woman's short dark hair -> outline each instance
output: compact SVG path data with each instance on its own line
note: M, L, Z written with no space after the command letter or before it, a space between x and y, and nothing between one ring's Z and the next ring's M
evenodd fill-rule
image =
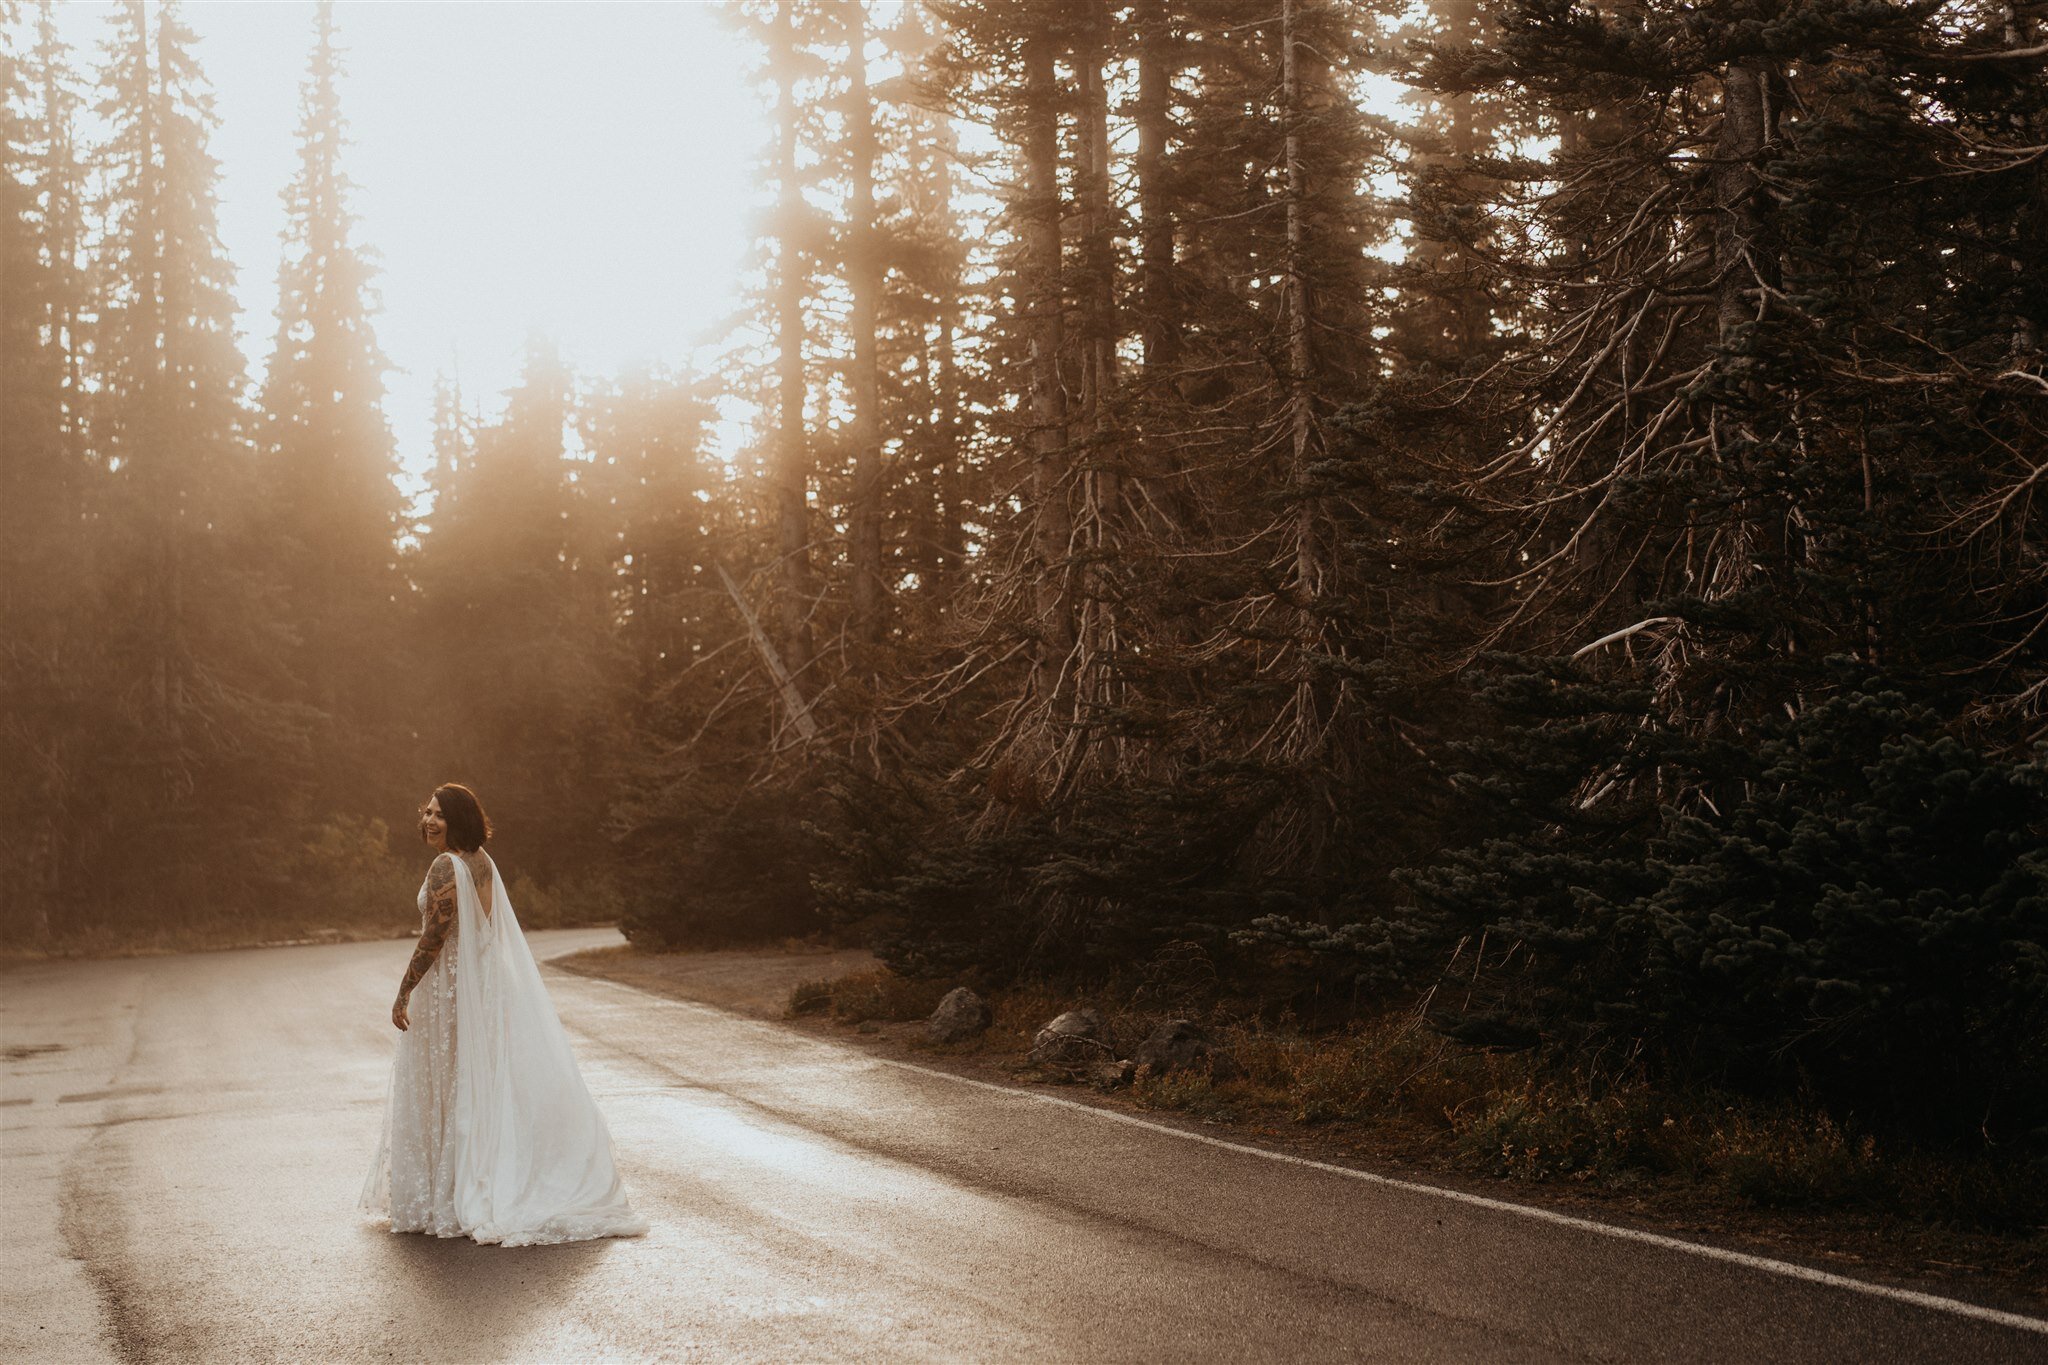
M439 801L442 815L447 827L447 842L451 848L466 852L479 850L494 832L477 796L467 786L455 783L446 783L436 788L432 796Z

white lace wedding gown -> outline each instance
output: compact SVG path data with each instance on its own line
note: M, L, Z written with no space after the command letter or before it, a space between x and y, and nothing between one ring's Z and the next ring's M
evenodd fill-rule
M414 988L392 1069L382 1137L359 1203L367 1214L388 1218L391 1231L470 1237L479 1242L522 1245L644 1234L648 1224L631 1209L613 1161L608 1128L584 1082L493 862L479 852L491 908L486 914L466 860L451 856L457 895L457 917L435 960ZM428 916L428 883L419 893L423 920Z

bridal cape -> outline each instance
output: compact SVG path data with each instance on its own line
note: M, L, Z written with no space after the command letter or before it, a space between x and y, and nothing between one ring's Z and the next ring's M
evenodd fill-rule
M585 1084L494 863L490 864L491 911L484 914L474 880L462 857L454 857L458 909L456 931L414 991L409 1021L393 1064L382 1137L360 1200L365 1213L389 1217L391 1230L471 1237L477 1242L522 1245L643 1234L648 1224L632 1211L615 1168L607 1126Z

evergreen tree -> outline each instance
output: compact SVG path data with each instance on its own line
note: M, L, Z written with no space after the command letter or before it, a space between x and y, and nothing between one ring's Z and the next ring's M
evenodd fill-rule
M0 727L0 819L17 834L0 854L0 928L45 939L67 880L62 836L78 751L91 726L78 712L83 657L91 652L80 628L88 600L80 586L88 570L81 502L87 476L80 445L80 395L76 380L77 316L84 306L78 263L78 169L70 147L75 98L47 4L40 11L35 48L27 50L20 5L0 6L0 271L8 296L0 319L0 547L0 663L10 700Z
M630 671L616 630L614 546L593 530L581 488L588 452L572 451L573 378L549 342L531 342L520 383L508 393L503 417L475 432L473 453L446 446L447 468L436 472L433 515L411 565L419 596L417 653L427 704L411 706L412 780L419 791L440 780L472 781L490 797L510 863L551 884L598 865Z
M100 116L111 132L99 154L103 232L96 258L99 320L92 355L96 410L90 424L94 459L105 473L95 497L108 687L122 699L91 761L107 838L117 833L126 856L106 861L106 896L92 903L106 916L148 907L163 915L189 915L191 906L245 906L284 879L273 849L275 820L299 805L308 750L307 716L293 703L284 666L288 636L260 511L250 500L253 466L241 409L242 361L233 341L232 267L222 252L216 224L216 164L206 147L216 119L189 31L171 4L158 9L153 31L147 7L135 0L116 12L101 79Z
M627 889L625 928L639 942L699 944L803 932L814 928L805 861L791 845L801 842L802 795L786 778L769 786L758 781L795 737L751 652L750 635L760 624L742 618L726 565L745 562L752 543L774 534L768 516L756 514L707 449L710 411L697 385L668 376L640 373L594 391L582 404L581 429L593 466L579 484L584 499L610 510L617 636L631 654L631 699L606 829Z
M816 681L807 676L815 652L811 614L817 599L810 497L813 461L805 424L809 384L804 348L805 310L812 272L806 252L814 250L820 227L804 196L807 179L799 176L799 147L806 126L798 91L809 66L798 40L799 0L777 0L771 20L761 25L767 73L775 87L775 128L771 180L777 196L773 227L772 332L776 354L773 381L774 443L769 479L776 533L778 635L785 662L800 691L815 691Z
M1494 298L1517 298L1508 358L1463 385L1466 429L1427 447L1492 560L1485 639L1515 646L1478 670L1496 719L1473 726L1453 828L1491 834L1412 876L1415 902L1332 932L1270 922L1264 928L1383 989L1425 983L1461 942L1517 945L1510 961L1483 961L1490 997L1568 1042L1622 1035L1664 1064L1770 1089L1801 1082L1841 1105L1881 1111L1900 1092L1950 1096L1928 1119L1951 1135L1987 1120L2036 1127L2042 1033L2034 791L2040 583L2024 557L2041 532L2011 452L2043 446L2038 406L2015 398L2039 386L2041 169L1997 150L2048 126L2026 25L1952 30L1918 14L1825 6L1709 15L1645 5L1611 15L1512 3L1495 9L1498 40L1437 54L1444 90L1490 89L1524 125L1558 129L1556 165L1478 154L1456 178L1495 186L1468 233ZM1994 981L1981 1013L1936 1004L1961 993L1948 972Z
M1419 835L1411 749L1384 711L1416 680L1381 657L1398 632L1386 598L1409 591L1398 567L1349 564L1347 538L1381 562L1399 511L1352 466L1340 409L1373 389L1375 298L1361 249L1385 234L1385 212L1358 193L1384 136L1339 90L1338 64L1357 66L1367 48L1366 15L1344 8L1256 16L1222 4L1208 7L946 7L947 48L935 68L942 97L993 129L1001 147L984 171L1010 187L996 229L988 374L1009 376L988 396L987 476L995 496L965 638L926 654L937 669L912 694L969 714L996 706L992 730L954 724L942 738L922 730L908 771L849 786L848 813L890 809L892 776L934 852L908 856L895 892L850 892L846 905L891 905L904 916L900 960L942 962L986 950L1009 962L1107 960L1191 927L1186 914L1162 913L1161 869L1199 867L1228 885L1202 887L1207 927L1252 913L1280 885L1328 905L1367 862L1382 879ZM1112 162L1110 90L1134 65L1139 75L1137 185ZM981 877L972 924L938 908L960 876ZM851 856L879 876L874 820L860 818ZM951 866L943 896L920 899L935 864ZM968 774L987 780L982 803L956 799ZM1184 912L1188 880L1168 877Z
M966 523L972 512L971 389L980 382L969 346L968 217L958 204L959 137L950 119L934 107L928 64L943 40L930 15L919 6L906 6L882 38L901 72L877 93L891 154L878 212L889 285L882 306L884 368L902 380L885 393L884 423L892 472L885 526L894 530L891 577L900 611L919 610L919 616L902 627L905 638L937 635L967 568Z
M1528 202L1529 166L1479 165L1499 183L1502 215L1530 202L1542 225L1520 253L1498 254L1496 292L1531 298L1524 353L1475 396L1529 413L1520 440L1469 480L1472 492L1513 525L1516 639L1573 646L1627 628L1631 651L1654 650L1669 699L1706 732L1799 704L1825 656L1841 650L1929 674L2002 657L2038 612L2038 583L2026 572L1979 580L1982 549L2014 550L2030 533L2003 517L1971 521L1982 495L2022 477L2006 452L2038 440L2040 431L2003 394L2025 383L2040 300L2030 284L2039 173L1994 150L2042 117L2031 58L1999 59L1996 33L1957 40L1927 18L1902 12L1875 26L1853 5L1700 21L1653 5L1611 18L1507 5L1496 49L1443 61L1456 86L1515 81L1542 110L1615 109L1641 137L1580 132L1568 139L1556 171L1571 188ZM1966 614L1895 639L1886 622L1954 594L1987 602L1982 616ZM1955 492L1949 506L1921 495L1930 476ZM1981 169L1959 178L1938 169L1963 160ZM1954 358L1940 367L1911 359L1936 352ZM1950 524L1978 526L1981 536L1942 533ZM1919 243L1909 264L1893 257L1904 242Z
M688 379L642 370L592 389L579 408L578 423L590 463L577 484L587 526L588 566L593 576L607 583L611 615L640 672L635 693L645 697L706 648L702 618L725 594L710 566L715 500L726 494L705 455L712 413L700 386Z
M321 741L323 790L315 799L329 809L375 809L402 798L384 788L395 756L376 740L393 733L390 680L398 662L396 539L401 512L393 441L382 408L386 365L371 324L373 269L367 252L353 243L341 155L346 142L337 86L342 71L331 3L316 9L315 41L302 91L298 167L283 196L287 213L275 340L261 397L263 453L275 492L274 528L290 549L282 559L301 642L291 662L305 683L305 697L328 717Z

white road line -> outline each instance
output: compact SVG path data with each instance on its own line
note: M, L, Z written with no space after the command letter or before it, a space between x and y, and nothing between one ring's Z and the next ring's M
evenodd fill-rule
M1392 1177L1201 1134L1056 1095L986 1081L919 1064L868 1054L845 1043L802 1035L871 1062L994 1092L1010 1098L1062 1106L1091 1116L1254 1157L1299 1166L1379 1186L1527 1218L1598 1235L1656 1246L1696 1257L1738 1265L1758 1271L2048 1336L2048 1320L1922 1292L1869 1282L1793 1263L1489 1197ZM609 979L575 973L581 977L669 1007L706 1013L770 1031L786 1031L775 1024L697 1002L677 1000Z

